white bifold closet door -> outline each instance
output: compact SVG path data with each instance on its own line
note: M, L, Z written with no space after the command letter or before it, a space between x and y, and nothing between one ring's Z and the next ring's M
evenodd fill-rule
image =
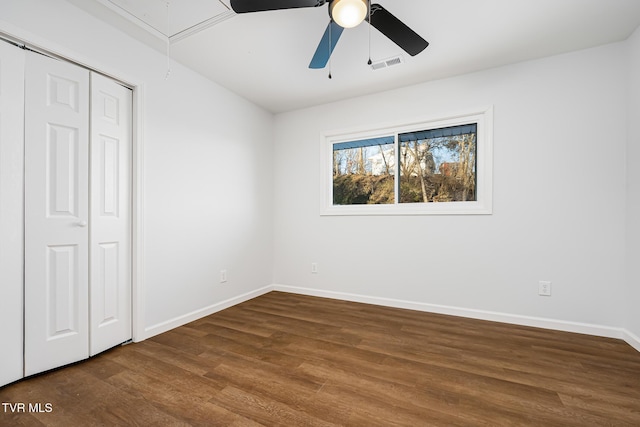
M130 195L131 91L101 76L67 62L28 52L26 62L25 85L25 333L24 369L27 376L81 360L131 338L130 234Z
M30 375L87 358L89 354L88 300L89 296L88 278L89 164L89 71L65 62L28 52L26 65L25 112L25 375Z
M0 387L23 377L23 198L23 154L24 70L25 52L9 44L0 41L0 333L2 342L0 346Z
M91 356L130 339L132 335L131 268L131 181L132 91L97 73L91 73L91 137L90 168L91 172L90 193L90 349Z

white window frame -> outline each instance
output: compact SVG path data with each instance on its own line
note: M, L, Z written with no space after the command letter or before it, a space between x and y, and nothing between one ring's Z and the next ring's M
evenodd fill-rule
M320 211L320 215L447 215L492 214L493 107L489 106L434 118L425 118L403 123L394 123L374 128L361 128L326 132L321 136ZM477 123L476 148L476 201L468 201L415 203L398 203L397 196L399 177L396 164L395 176L396 200L394 204L333 205L333 144L385 136L395 136L396 151L397 153L398 134L467 124Z

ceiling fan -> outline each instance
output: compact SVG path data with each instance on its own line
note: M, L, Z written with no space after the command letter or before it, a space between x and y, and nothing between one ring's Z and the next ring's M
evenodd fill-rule
M365 20L410 55L415 56L426 48L429 43L379 4L371 4L370 0L231 0L231 6L235 13L248 13L275 10L312 7L319 7L328 2L330 21L310 63L309 68L317 69L325 67L341 35L344 28L353 28Z

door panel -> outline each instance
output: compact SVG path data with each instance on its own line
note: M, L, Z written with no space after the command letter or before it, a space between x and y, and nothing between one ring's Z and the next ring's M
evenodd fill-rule
M23 162L24 71L25 51L0 40L0 285L0 334L2 341L0 348L0 387L23 377Z
M89 189L88 185L89 127L89 72L72 64L29 52L26 59L25 106L25 354L25 375L30 375L87 358L89 354L88 301L88 253Z
M132 338L131 311L131 189L132 94L130 90L97 73L91 73L91 187L90 276L90 312L91 326L90 332L91 356Z
M77 158L79 149L78 145L79 141L78 129L47 123L46 153L47 163L46 189L48 198L47 209L47 216L51 218L56 217L77 218L79 207L76 195L79 191L77 187L80 183L78 181Z
M67 246L47 246L47 276L44 290L46 297L46 311L48 315L46 320L47 328L47 335L49 340L58 339L65 336L75 334L79 328L78 324L82 319L77 318L79 308L75 290L79 288L78 278L75 273L78 269L78 245L69 245Z

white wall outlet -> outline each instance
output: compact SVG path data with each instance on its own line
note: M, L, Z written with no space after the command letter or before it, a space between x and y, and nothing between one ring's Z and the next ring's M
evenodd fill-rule
M539 295L544 296L551 296L551 282L549 281L539 281Z
M312 263L311 264L311 273L314 274L318 274L318 263L314 262Z
M228 279L227 278L227 270L224 270L224 269L220 271L220 283L226 283Z

